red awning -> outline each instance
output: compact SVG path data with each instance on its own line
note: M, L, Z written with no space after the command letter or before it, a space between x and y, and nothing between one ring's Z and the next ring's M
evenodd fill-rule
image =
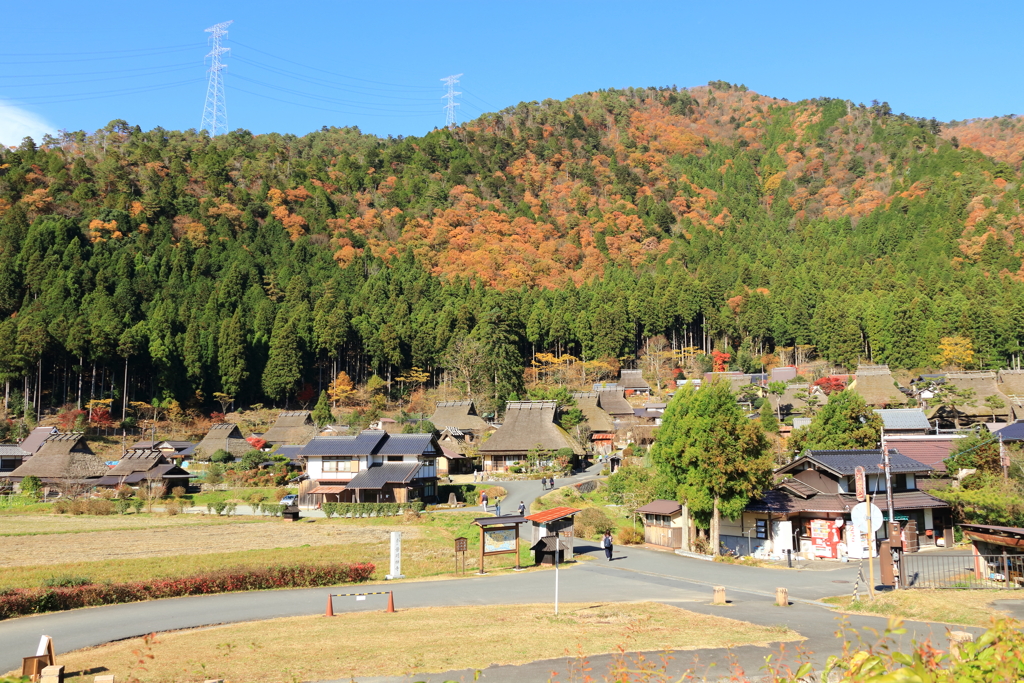
M593 433L590 438L595 441L600 440L613 440L615 436L614 434L606 433Z
M346 490L346 485L338 486L320 485L307 492L309 494L339 494Z
M580 509L565 507L557 507L552 509L527 516L526 519L536 523L545 523L558 520L566 517L570 517L580 512Z

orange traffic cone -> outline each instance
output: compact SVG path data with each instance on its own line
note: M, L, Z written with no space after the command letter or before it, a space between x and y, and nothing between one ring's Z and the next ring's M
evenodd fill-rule
M328 597L326 609L325 616L330 617L334 617L332 595L328 593Z
M393 591L389 591L388 605L386 611L388 613L392 613L396 612L394 605L393 595Z

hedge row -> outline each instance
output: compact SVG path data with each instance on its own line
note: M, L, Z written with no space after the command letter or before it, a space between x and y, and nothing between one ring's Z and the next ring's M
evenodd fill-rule
M322 504L321 508L325 515L329 518L335 515L342 517L385 516L396 516L408 510L419 512L424 511L424 503L420 501L406 503L346 503L326 502Z
M133 602L163 598L279 588L312 587L367 581L372 575L376 567L370 563L281 566L248 570L236 569L201 574L175 579L162 579L146 582L83 585L34 589L16 589L0 592L0 619L45 612L60 611L84 607Z

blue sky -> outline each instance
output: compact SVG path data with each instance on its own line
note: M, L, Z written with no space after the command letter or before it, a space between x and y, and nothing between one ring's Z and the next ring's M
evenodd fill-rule
M801 2L392 2L355 3L141 2L123 6L63 0L47 4L45 15L32 3L8 3L0 55L0 143L17 144L23 135L63 129L92 131L117 118L148 128L188 129L200 125L206 90L206 27L231 19L225 82L230 129L303 134L326 125L354 125L377 135L416 135L444 124L442 77L462 72L459 121L521 102L565 97L599 88L659 85L695 86L719 79L742 84L764 94L793 100L827 95L862 102L887 100L895 111L945 120L1021 113L1018 32L1024 10L1021 3L873 2L843 3Z

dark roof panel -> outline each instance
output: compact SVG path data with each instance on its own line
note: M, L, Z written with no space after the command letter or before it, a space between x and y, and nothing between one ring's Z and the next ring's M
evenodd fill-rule
M869 474L879 471L879 465L883 462L881 450L877 449L852 450L809 450L805 452L803 457L777 471L781 472L793 470L793 465L805 458L840 476L853 475L858 466L864 467ZM930 472L934 468L899 453L895 448L890 448L890 470L894 473L907 473Z
M375 465L360 472L347 483L346 488L351 489L379 489L388 484L402 484L407 483L414 479L420 467L418 463L386 463L379 465Z
M674 501L658 499L651 502L637 509L637 513L668 515L674 514L681 511L682 507L680 503Z

